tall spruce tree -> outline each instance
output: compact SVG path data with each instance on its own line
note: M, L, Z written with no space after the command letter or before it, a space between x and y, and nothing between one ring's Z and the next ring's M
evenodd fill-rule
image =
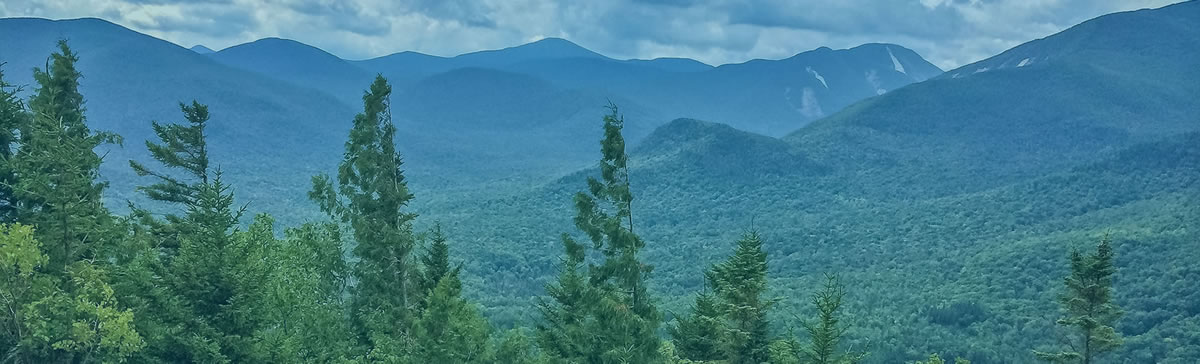
M18 95L20 89L8 83L4 78L3 67L5 63L0 63L0 223L13 223L16 218L16 207L13 192L13 187L16 182L14 172L11 167L11 159L14 153L18 137L23 129L27 127L30 117Z
M363 97L363 112L355 116L335 182L327 175L313 176L313 188L309 194L322 210L334 218L349 225L356 243L352 253L359 259L352 271L357 284L353 289L352 307L356 326L367 342L377 349L404 344L397 341L405 338L417 314L414 309L418 295L414 282L417 271L412 255L415 242L411 221L417 216L404 210L413 197L408 188L402 169L402 159L395 146L396 129L391 120L389 99L392 89L385 78L377 76Z
M767 288L767 255L762 248L763 242L758 232L749 232L738 241L735 253L728 260L713 267L710 280L719 299L720 308L726 321L726 340L728 360L732 364L758 364L768 360L770 342L766 314L775 301L762 298Z
M592 246L604 259L598 264L588 264L586 272L581 269L586 262L587 247L564 234L563 241L567 256L560 279L546 288L551 298L540 305L545 320L538 329L540 347L551 357L561 361L584 363L661 363L657 331L661 320L658 310L648 292L645 281L652 267L639 261L638 253L645 243L634 233L634 222L631 211L633 197L630 188L630 178L624 138L621 133L624 121L616 106L609 105L610 113L604 117L604 137L601 143L600 179L588 177L588 192L577 193L574 199L576 210L575 225L588 236Z
M16 179L13 189L13 198L16 203L17 221L37 227L38 240L46 247L49 271L61 271L72 262L95 257L102 243L115 240L112 217L100 200L107 183L97 181L102 158L94 151L99 145L120 140L113 134L92 132L87 125L84 113L84 97L79 91L80 72L74 67L79 58L63 40L58 42L59 51L51 55L46 69L34 68L34 78L38 85L29 103L32 119L28 127L21 131L17 150L11 159L11 167Z
M1067 290L1058 299L1065 316L1055 322L1067 331L1062 338L1062 343L1068 350L1047 352L1035 351L1035 355L1040 359L1054 363L1073 363L1090 364L1097 363L1097 357L1114 350L1122 344L1122 336L1113 328L1123 312L1113 301L1112 285L1116 269L1114 265L1114 253L1109 236L1105 235L1099 243L1095 253L1085 255L1077 249L1072 250L1069 257L1071 273L1063 280Z

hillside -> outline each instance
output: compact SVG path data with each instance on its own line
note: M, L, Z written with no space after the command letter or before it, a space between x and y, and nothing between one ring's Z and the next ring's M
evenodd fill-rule
M322 50L295 41L276 38L264 38L256 41L227 48L209 55L214 59L232 67L251 71L294 84L323 92L336 97L347 105L356 105L361 102L361 93L364 88L374 78L373 74Z
M1129 362L1188 363L1200 359L1200 309L1180 302L1194 302L1195 290L1179 288L1200 277L1196 254L1200 236L1193 223L1200 220L1196 190L1200 178L1195 70L1192 53L1200 48L1199 1L1157 9L1107 15L958 70L866 100L779 139L694 120L677 120L655 130L633 150L634 219L647 245L643 258L655 266L653 283L669 313L682 313L702 284L701 269L726 255L739 232L753 228L767 235L774 295L783 298L779 322L806 312L807 297L822 273L839 272L851 287L854 345L873 351L872 364L921 359L930 352L964 356L976 363L1033 363L1030 349L1054 344L1051 324L1068 247L1088 245L1107 232L1117 239L1119 277L1115 290L1126 315L1118 327L1128 342L1115 356ZM570 194L584 189L585 169L521 196L433 205L425 218L443 221L472 253L467 269L482 278L472 283L496 320L530 321L525 309L557 266L561 248L554 237L572 231ZM1037 49L1054 49L1064 53L1023 66L973 71ZM542 276L530 285L514 284L514 276ZM1142 63L1152 67L1112 67Z
M0 20L0 62L5 62L5 75L13 84L30 85L33 67L43 67L57 40L68 39L80 58L78 66L83 75L81 90L86 99L88 121L93 129L115 132L125 137L124 147L103 147L108 154L102 172L114 185L109 189L111 205L120 209L128 199L138 199L133 186L145 182L135 177L128 166L128 159L147 160L144 141L153 136L149 121L175 122L183 119L177 103L196 100L209 105L213 119L208 130L214 162L222 167L229 181L236 185L239 198L245 201L271 205L263 209L289 216L287 205L304 203L308 177L333 165L354 110L329 95L221 64L191 50L97 19L55 20L10 18ZM265 166L274 166L270 175L261 173Z
M1190 60L1200 58L1200 27L1195 26L1200 4L1189 2L1160 9L1114 14L1091 20L1052 36L1022 45L991 58L949 72L944 76L859 103L784 138L795 146L841 165L869 165L875 175L902 173L911 177L880 182L890 195L903 186L916 186L895 197L930 196L974 191L1037 176L1090 161L1131 145L1200 129L1195 117L1200 108L1194 96L1200 92L1200 72ZM1113 29L1138 29L1137 33ZM1034 60L1017 67L1025 59Z

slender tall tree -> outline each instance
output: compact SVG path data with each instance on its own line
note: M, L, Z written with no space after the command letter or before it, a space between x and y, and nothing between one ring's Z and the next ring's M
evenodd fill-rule
M802 323L809 336L809 344L799 347L798 353L802 363L819 364L852 364L861 361L868 354L845 351L840 347L845 333L848 327L841 322L841 312L845 290L837 276L827 274L824 288L813 297L812 302L817 311L817 316L814 320Z
M1069 257L1071 272L1064 280L1066 292L1061 295L1059 300L1064 316L1055 322L1066 331L1061 343L1066 346L1066 350L1047 352L1035 351L1035 355L1040 359L1053 363L1073 363L1090 364L1097 363L1097 358L1118 348L1122 343L1122 336L1115 331L1114 325L1123 313L1113 300L1112 285L1116 269L1114 265L1114 253L1109 236L1105 235L1099 243L1095 253L1086 255L1074 248Z
M313 188L309 194L322 210L334 218L349 225L356 243L352 253L359 258L352 271L358 284L354 287L352 302L356 326L366 340L375 347L394 346L407 335L416 316L414 309L419 292L413 283L417 270L412 256L415 240L411 222L417 215L403 210L413 198L402 170L402 159L395 146L396 129L391 120L389 99L392 89L385 78L377 76L363 97L363 112L355 116L335 182L327 175L313 176Z
M634 222L631 211L633 198L630 188L630 177L624 139L621 133L624 121L616 106L609 105L610 113L604 117L604 137L601 143L600 179L588 177L588 193L579 192L574 199L576 209L575 224L587 237L603 259L599 264L588 264L586 272L581 269L586 260L586 247L564 234L563 241L567 257L559 281L546 287L551 299L543 302L540 307L545 321L539 327L539 342L543 350L553 358L570 362L591 363L661 363L657 331L661 320L658 310L648 292L645 281L652 268L638 259L638 253L645 243L634 233Z
M450 256L448 240L438 222L429 233L430 244L425 254L421 256L420 260L422 268L418 277L418 286L422 297L429 297L443 279L451 279L453 285L461 285L459 276L461 265L453 265L450 261Z

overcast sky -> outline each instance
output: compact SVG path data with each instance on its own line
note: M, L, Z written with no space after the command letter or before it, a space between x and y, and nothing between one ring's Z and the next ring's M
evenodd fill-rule
M0 17L27 16L54 18L98 17L188 47L199 43L216 50L265 37L284 37L317 46L343 58L362 59L408 50L446 56L477 50L503 48L547 37L562 37L603 54L616 58L691 57L714 65L760 58L777 59L822 46L845 48L869 42L888 42L910 47L945 70L991 56L1013 46L1057 32L1085 20L1106 13L1167 5L1178 0L474 0L62 0L0 0Z

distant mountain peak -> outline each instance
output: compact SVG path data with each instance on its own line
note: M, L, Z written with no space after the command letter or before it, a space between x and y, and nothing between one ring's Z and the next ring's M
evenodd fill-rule
M202 54L210 54L215 53L215 51L203 45L198 44L188 49L197 53Z

